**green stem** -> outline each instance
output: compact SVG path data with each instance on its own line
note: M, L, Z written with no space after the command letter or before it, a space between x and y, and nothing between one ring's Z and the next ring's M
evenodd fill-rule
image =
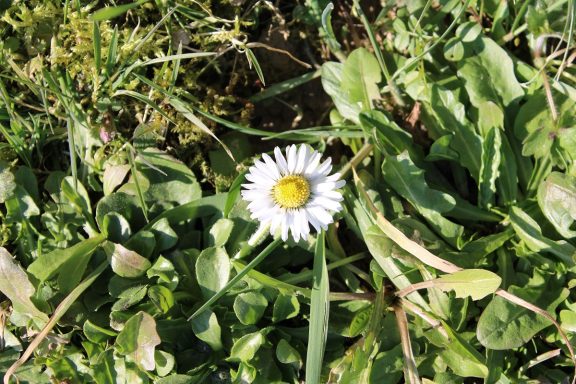
M219 299L224 295L233 287L249 272L253 269L259 264L274 250L282 243L282 240L278 238L272 242L257 256L243 269L235 276L218 292L207 301L198 309L187 319L189 321L193 319L209 308Z

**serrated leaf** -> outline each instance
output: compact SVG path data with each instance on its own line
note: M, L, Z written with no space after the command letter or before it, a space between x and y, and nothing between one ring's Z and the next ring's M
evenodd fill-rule
M490 208L494 203L494 197L496 193L496 180L498 177L501 158L501 136L499 128L493 127L489 131L483 143L482 156L482 161L479 175L478 196L479 204L481 207Z

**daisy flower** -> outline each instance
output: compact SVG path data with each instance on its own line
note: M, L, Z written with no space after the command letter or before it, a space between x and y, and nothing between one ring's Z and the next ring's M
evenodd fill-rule
M286 157L278 146L274 150L275 161L267 154L262 155L263 161L257 160L245 177L251 183L243 184L242 196L244 200L250 202L248 206L252 219L257 219L264 225L270 225L270 232L273 236L280 228L282 240L286 241L290 232L295 241L307 237L310 232L309 223L318 231L322 229L326 230L329 224L333 222L333 213L341 210L343 197L337 190L345 185L345 180L339 180L340 174L329 175L332 169L330 157L320 164L321 154L306 145L302 144L298 148L295 144L286 148Z

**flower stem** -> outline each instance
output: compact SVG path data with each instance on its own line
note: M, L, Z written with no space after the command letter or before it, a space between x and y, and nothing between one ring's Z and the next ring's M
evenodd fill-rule
M198 309L187 319L189 321L193 319L209 308L219 299L224 295L232 288L249 272L253 269L261 262L274 250L282 243L282 240L278 238L273 241L257 256L243 269L235 276L219 291L207 301Z
M250 254L253 249L260 244L265 240L269 232L270 228L270 224L265 225L260 225L256 231L252 235L247 242L242 245L240 249L233 257L234 260L242 259L243 258Z
M367 142L356 154L353 158L340 169L340 178L345 179L348 175L352 168L356 167L365 158L370 154L373 148L373 145Z

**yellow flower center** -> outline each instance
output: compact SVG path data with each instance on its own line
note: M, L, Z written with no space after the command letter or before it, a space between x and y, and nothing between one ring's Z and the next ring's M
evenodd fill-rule
M289 175L280 179L274 187L273 190L273 197L276 203L280 205L283 208L298 208L304 205L308 200L310 196L310 185L307 179L300 175Z

